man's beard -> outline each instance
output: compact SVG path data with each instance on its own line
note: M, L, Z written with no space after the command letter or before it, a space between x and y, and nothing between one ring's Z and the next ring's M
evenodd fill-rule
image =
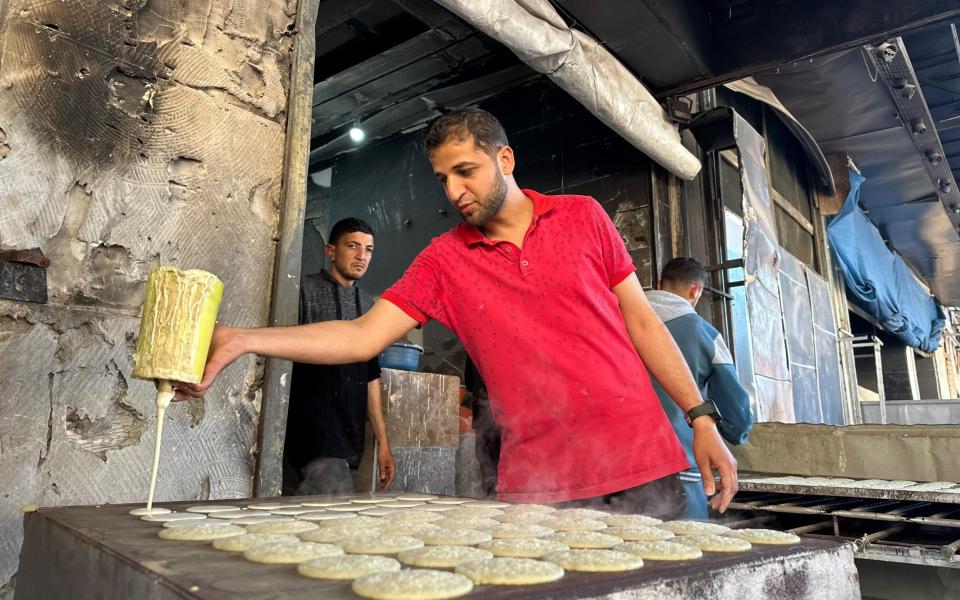
M344 269L338 265L334 263L334 267L340 275L346 279L354 281L358 281L363 278L363 274L356 275L348 270L350 268Z
M505 179L499 172L495 179L495 187L484 199L476 201L477 207L473 215L469 217L462 216L463 220L468 224L476 227L481 228L495 216L502 206L505 200L508 191Z

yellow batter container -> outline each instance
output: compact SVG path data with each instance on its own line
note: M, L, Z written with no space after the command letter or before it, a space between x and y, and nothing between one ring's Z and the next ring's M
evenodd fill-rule
M172 381L195 383L201 382L223 291L223 282L213 274L200 270L182 271L172 266L162 266L154 269L149 275L141 319L140 333L134 358L133 377L156 381L158 385L156 404L158 411L154 458L146 511L151 511L158 465L164 413L174 395Z

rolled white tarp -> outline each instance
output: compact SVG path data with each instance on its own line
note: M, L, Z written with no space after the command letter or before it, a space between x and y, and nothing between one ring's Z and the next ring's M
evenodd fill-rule
M568 26L547 0L434 0L439 4L456 14L484 33L506 45L525 63L548 76L598 118L655 161L674 174L686 180L693 179L701 169L700 161L682 145L677 128L646 87L608 51L589 36Z

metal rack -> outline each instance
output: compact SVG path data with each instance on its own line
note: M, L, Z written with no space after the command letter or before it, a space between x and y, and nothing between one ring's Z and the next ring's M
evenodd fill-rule
M828 539L836 539L850 543L858 558L960 569L960 494L946 494L942 492L910 492L906 490L883 490L849 487L832 487L752 483L748 480L741 483L741 491L730 505L739 518L753 520L767 527Z

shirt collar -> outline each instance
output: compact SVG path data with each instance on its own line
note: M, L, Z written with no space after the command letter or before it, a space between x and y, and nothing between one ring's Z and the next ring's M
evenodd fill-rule
M523 194L532 200L534 209L533 224L542 216L554 208L555 204L555 196L545 195L530 189L522 189ZM484 234L476 227L463 223L457 225L457 233L466 245L471 246L480 243L485 243L492 244L493 242L484 236Z

